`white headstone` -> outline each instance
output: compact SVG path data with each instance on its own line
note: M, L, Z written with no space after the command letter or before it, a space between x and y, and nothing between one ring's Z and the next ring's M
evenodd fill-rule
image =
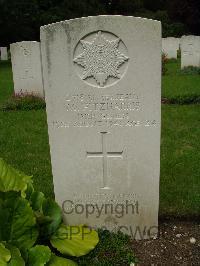
M16 94L32 94L40 97L44 96L43 84L42 71L41 58L40 43L35 41L25 41L21 42L18 42L10 45L11 56L13 76L14 82L14 90Z
M8 60L8 56L7 47L0 47L0 54L1 56L0 57L2 61L4 60Z
M156 235L158 220L159 189L160 146L161 68L161 26L160 22L147 19L121 16L98 16L70 20L42 27L41 32L42 59L43 63L45 96L47 105L48 126L55 194L57 202L63 207L65 221L70 224L85 224L111 230L121 230L135 238L145 238Z
M178 38L172 37L168 37L166 38L162 38L162 49L163 53L165 53L168 59L172 59L173 58L177 59L177 53L179 49L180 43L180 39Z
M200 36L195 36L189 35L191 36L182 36L181 41L181 68L192 66L200 67Z

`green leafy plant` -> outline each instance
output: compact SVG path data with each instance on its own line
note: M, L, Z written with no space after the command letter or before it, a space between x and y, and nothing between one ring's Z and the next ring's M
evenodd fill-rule
M46 199L42 192L35 191L33 186L32 177L26 175L10 166L2 159L0 159L0 266L22 266L26 265L31 266L75 266L77 263L65 257L70 256L79 257L87 254L94 249L99 241L98 233L94 230L86 227L84 225L74 226L64 225L62 222L62 213L60 208L54 200ZM51 250L57 250L55 255Z

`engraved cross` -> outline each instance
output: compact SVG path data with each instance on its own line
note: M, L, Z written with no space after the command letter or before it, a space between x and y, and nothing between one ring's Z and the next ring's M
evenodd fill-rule
M103 174L103 185L102 189L110 189L108 186L108 175L107 158L118 158L123 159L123 155L122 157L123 151L117 152L107 152L106 139L106 134L109 132L99 132L101 133L101 137L102 151L98 152L86 152L87 154L87 158L102 158Z

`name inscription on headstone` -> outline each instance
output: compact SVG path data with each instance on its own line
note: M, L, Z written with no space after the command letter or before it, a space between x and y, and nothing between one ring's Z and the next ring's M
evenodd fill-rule
M107 94L98 96L94 94L88 95L89 94L67 95L64 101L64 106L66 113L70 113L69 121L53 121L53 125L55 128L82 127L117 127L117 126L121 127L144 126L155 126L157 122L156 120L146 120L142 121L137 119L137 111L140 111L142 108L142 104L140 99L138 95L132 92L135 90L131 90L131 92L127 94L119 94L111 95Z

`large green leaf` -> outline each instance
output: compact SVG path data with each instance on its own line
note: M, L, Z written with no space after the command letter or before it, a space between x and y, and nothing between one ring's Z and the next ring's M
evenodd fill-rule
M60 252L65 255L75 256L77 257L82 256L88 253L95 248L95 247L99 241L98 234L96 231L90 228L86 227L82 225L76 226L67 226L62 224L50 241L53 247L57 249Z
M6 241L15 246L19 248L23 248L27 249L33 246L36 241L38 235L38 231L36 225L36 219L33 211L29 203L26 199L19 197L10 197L6 200L0 201L0 241Z
M41 217L40 216L40 221L41 225L40 228L41 228L40 232L42 237L47 238L49 239L52 234L54 234L59 227L62 221L62 212L58 204L53 200L49 199L45 199L43 202L42 209L43 218Z
M29 200L30 200L31 197L34 192L34 187L33 186L32 179L30 183L29 181L27 184L27 188L25 194L26 192L26 199Z
M11 191L7 191L9 192L0 192L0 199L1 201L8 200L10 198L14 198L21 197L21 193L19 192Z
M3 243L0 243L0 266L7 266L7 262L11 259L11 252L7 249Z
M31 176L28 176L21 172L20 172L12 167L13 166L8 165L4 160L0 158L0 191L3 192L13 191L20 192L23 197L25 197L25 192L27 188L27 184L32 182L31 180Z
M53 255L52 256L50 262L46 265L49 266L77 266L79 265L75 262L71 260L64 258Z
M7 265L10 266L25 266L25 263L18 248L13 246L9 246L9 249L11 253L11 259Z
M33 247L28 251L28 266L42 266L46 265L47 261L48 263L51 257L51 249L50 251L49 247L41 245L37 245Z
M33 192L30 198L30 202L31 206L34 211L42 211L42 205L45 198L44 194L42 192L38 192L37 191Z

